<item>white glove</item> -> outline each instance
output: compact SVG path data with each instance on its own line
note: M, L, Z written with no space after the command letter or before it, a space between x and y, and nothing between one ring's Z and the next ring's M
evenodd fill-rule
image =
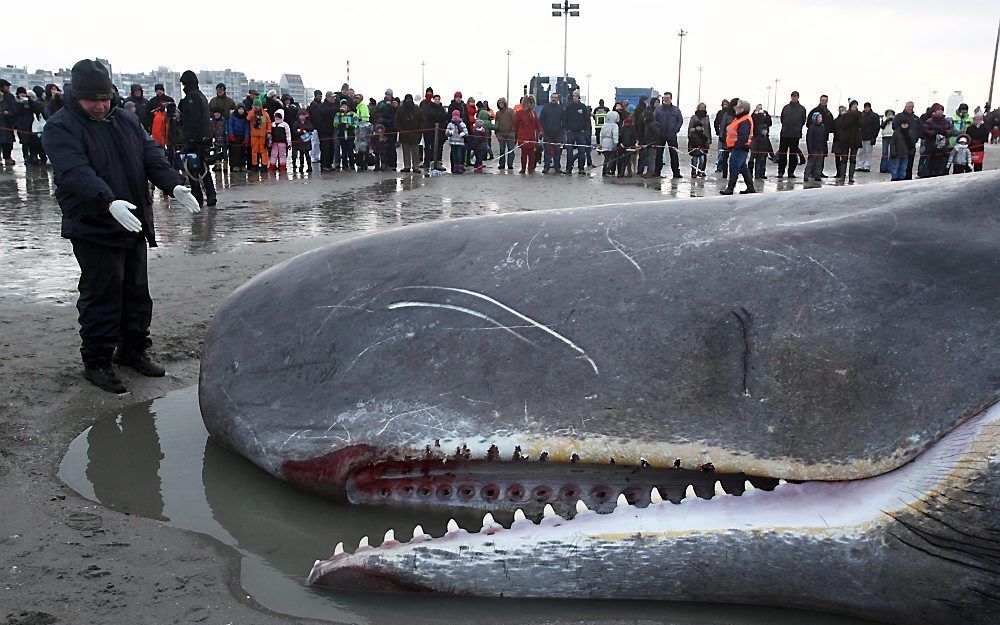
M173 190L173 196L175 201L191 213L197 213L201 210L196 199L193 196L189 188L183 185L177 185Z
M119 199L112 202L109 207L109 211L114 218L127 230L131 232L140 232L142 228L140 220L131 212L136 206L124 200Z

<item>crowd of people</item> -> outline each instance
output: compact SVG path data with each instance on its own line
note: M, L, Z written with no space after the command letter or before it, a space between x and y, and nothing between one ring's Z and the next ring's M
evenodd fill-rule
M881 143L879 171L895 180L933 176L982 169L986 143L1000 142L1000 111L971 113L964 103L950 115L937 103L918 116L911 101L899 112L876 113L870 103L851 102L831 112L826 95L808 112L795 91L780 112L776 153L770 132L776 122L768 111L738 98L725 99L713 116L702 102L688 119L672 101L672 94L640 99L634 107L625 102L589 107L575 91L564 104L556 92L542 105L526 94L513 108L501 97L494 107L456 91L448 103L430 87L418 103L410 93L401 99L388 88L378 102L343 84L339 91L316 91L310 103L298 103L290 95L252 90L238 102L221 82L210 101L201 92L195 72L187 71L181 77L185 97L176 104L159 83L148 100L141 86L133 85L124 99L115 91L112 105L132 112L178 171L186 175L199 202L215 205L216 195L210 169L281 171L321 171L396 171L402 153L402 172L443 172L443 149L450 147L450 172L484 171L485 162L497 158L499 169L513 170L520 151L520 173L534 174L540 161L543 173L585 173L594 166L593 153L602 155L604 176L659 178L668 163L673 178L681 178L679 139L686 124L686 150L692 178L707 178L710 152L716 151L715 170L729 183L722 193L731 193L739 176L747 183L744 192L755 192L754 180L766 179L768 162L776 164L778 177L796 178L795 169L803 164L805 181L825 179L824 161L832 155L837 178L852 182L856 171L871 172L874 147ZM47 159L40 138L47 120L63 106L63 91L56 85L20 87L11 95L9 84L2 83L0 142L5 164L13 164L11 153L16 136L27 165L44 165Z

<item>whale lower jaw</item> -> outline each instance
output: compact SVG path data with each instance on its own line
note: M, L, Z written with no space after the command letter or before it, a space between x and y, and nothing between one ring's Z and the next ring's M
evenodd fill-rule
M417 526L410 541L400 543L390 530L379 547L370 546L367 536L353 553L345 552L339 544L330 558L316 561L308 577L309 584L345 590L404 591L421 590L509 596L545 596L547 589L511 584L502 590L493 585L477 586L474 580L452 580L442 584L418 574L416 562L460 565L464 562L505 561L504 568L521 554L552 548L557 544L605 549L617 542L628 541L649 545L665 541L710 541L714 539L781 534L787 537L840 540L863 537L882 525L894 522L895 516L920 505L924 499L965 478L974 443L987 427L1000 427L1000 404L996 404L960 425L909 463L888 473L852 481L787 483L783 481L770 491L753 488L751 483L740 495L726 493L717 483L715 496L706 500L689 492L678 504L662 498L655 489L648 495L646 507L633 506L621 495L612 511L602 515L579 503L572 519L556 515L549 505L537 524L518 511L510 528L495 522L491 514L486 513L481 530L469 533L452 521L445 535L433 538Z

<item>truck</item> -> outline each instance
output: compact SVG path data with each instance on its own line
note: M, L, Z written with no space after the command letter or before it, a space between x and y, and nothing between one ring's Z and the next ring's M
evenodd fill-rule
M628 110L633 110L639 102L640 97L644 96L648 99L655 97L660 98L660 93L652 88L630 88L616 87L615 94L615 102L628 102Z
M545 103L549 102L551 93L555 92L560 95L560 102L565 103L569 101L569 97L572 92L580 89L574 77L567 76L565 82L562 76L544 76L538 73L530 79L530 84L524 86L525 95L529 94L534 97L539 115Z

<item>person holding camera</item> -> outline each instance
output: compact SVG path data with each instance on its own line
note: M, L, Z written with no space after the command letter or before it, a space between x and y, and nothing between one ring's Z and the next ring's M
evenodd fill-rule
M113 90L111 80L103 64L84 58L73 67L64 107L49 119L41 138L55 174L55 195L62 212L61 236L70 239L80 270L78 310L85 378L105 391L124 394L126 388L112 367L112 361L150 377L164 376L164 368L150 359L146 350L152 345L149 334L152 312L147 273L147 246L156 247L152 208L147 182L151 182L193 214L199 211L198 203L134 114L122 108L112 107Z
M179 77L185 94L179 105L186 157L182 161L182 168L189 181L192 193L200 206L205 205L212 207L217 204L217 197L210 169L214 162L208 100L199 88L197 75L189 69Z

